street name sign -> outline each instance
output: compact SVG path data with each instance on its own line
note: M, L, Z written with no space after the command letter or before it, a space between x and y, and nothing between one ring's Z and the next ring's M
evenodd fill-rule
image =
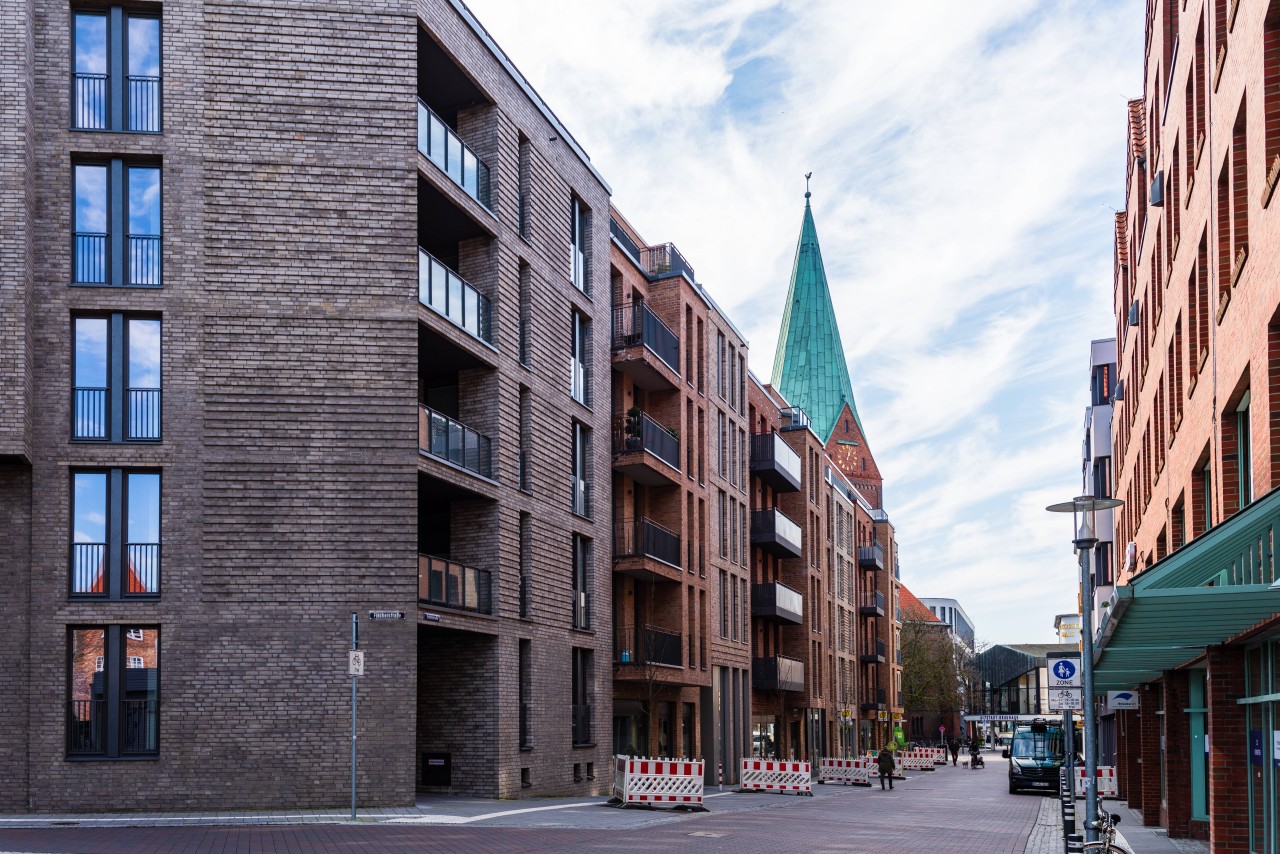
M1048 692L1048 710L1053 711L1080 710L1082 706L1082 688L1055 688L1051 687Z
M404 611L369 611L369 620L373 621L388 620L404 620L406 615Z
M1078 656L1047 656L1048 686L1051 690L1057 688L1080 688L1082 684L1081 679L1080 660Z

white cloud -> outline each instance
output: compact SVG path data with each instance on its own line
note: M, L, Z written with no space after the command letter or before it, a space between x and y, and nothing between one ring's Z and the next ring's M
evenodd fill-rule
M1048 640L1054 615L1075 608L1069 527L1042 509L1078 490L1080 425L1086 400L1088 340L1115 334L1110 315L1112 208L1122 201L1126 99L1140 93L1144 7L1136 0L1050 4L1021 0L891 3L633 0L560 0L552 6L508 0L469 0L473 10L591 155L615 191L615 203L650 242L675 241L711 292L752 341L752 370L767 380L801 216L804 173L812 170L815 217L863 422L883 473L904 559L904 578L917 594L958 598L978 624L978 634L997 642Z

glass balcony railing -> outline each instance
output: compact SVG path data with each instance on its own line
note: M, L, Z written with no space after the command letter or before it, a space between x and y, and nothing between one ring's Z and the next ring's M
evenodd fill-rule
M418 150L470 196L490 210L490 169L434 111L419 100L417 138Z
M419 444L420 450L430 455L454 464L483 477L492 479L492 439L426 406L420 405Z
M427 604L487 614L491 614L491 576L489 571L468 566L439 557L419 554L419 601Z
M440 261L423 249L419 249L419 301L477 338L492 345L491 306L489 299Z

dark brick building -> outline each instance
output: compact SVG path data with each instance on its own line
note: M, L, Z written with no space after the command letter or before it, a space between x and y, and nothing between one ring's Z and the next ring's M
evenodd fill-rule
M345 802L348 783L350 614L379 609L406 611L405 622L361 623L360 802L406 805L420 788L493 796L600 792L608 753L610 624L608 571L609 369L608 189L578 145L464 6L454 0L335 2L320 8L277 2L54 4L5 3L0 138L0 570L6 587L0 677L11 693L0 714L0 810L54 810L332 805Z

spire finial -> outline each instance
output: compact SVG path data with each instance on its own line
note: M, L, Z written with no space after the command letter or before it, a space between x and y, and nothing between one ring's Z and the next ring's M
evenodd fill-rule
M805 196L806 200L810 198L811 194L809 187L810 180L813 173L809 172L805 174L806 184L806 189Z

